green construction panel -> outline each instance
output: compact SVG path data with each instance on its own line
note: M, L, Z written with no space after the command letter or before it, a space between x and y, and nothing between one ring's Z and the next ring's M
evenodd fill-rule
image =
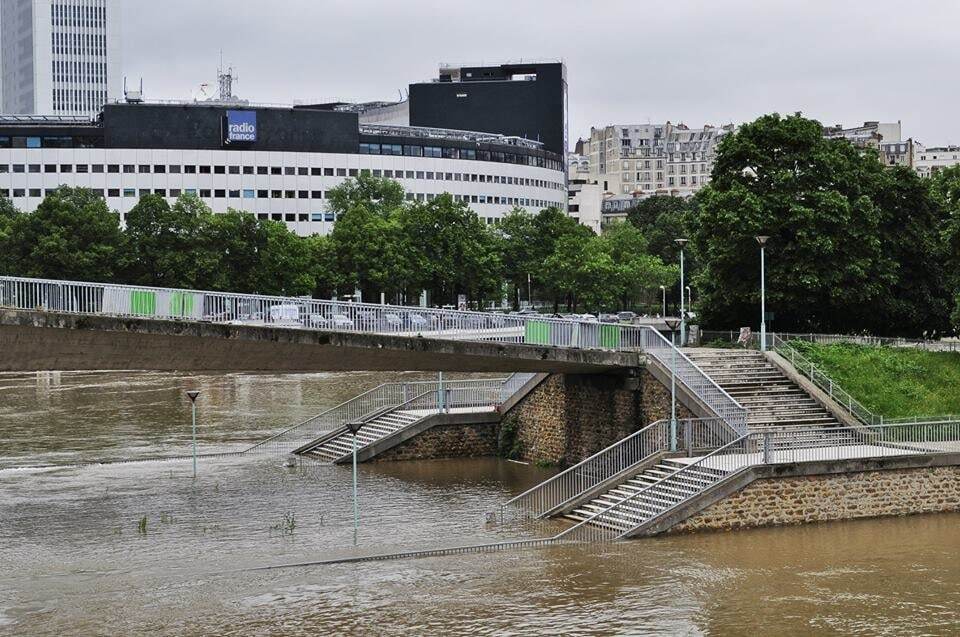
M156 298L155 293L147 291L132 291L130 301L131 313L141 315L151 316L155 315L156 309Z
M193 294L182 292L174 292L171 294L170 309L171 315L178 316L190 316L193 314L195 298Z
M550 344L550 324L538 321L528 321L525 326L525 343L530 344Z
M621 327L618 325L607 325L605 324L600 326L600 346L604 348L616 349L620 346L621 338Z

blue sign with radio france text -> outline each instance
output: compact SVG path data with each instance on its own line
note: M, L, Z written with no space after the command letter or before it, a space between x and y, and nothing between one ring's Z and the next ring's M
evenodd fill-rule
M226 113L226 130L225 143L249 143L256 142L257 138L257 130L256 111L246 110L228 110Z

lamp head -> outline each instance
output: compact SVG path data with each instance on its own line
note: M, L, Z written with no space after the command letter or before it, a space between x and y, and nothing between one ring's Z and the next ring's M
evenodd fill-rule
M191 401L191 402L195 402L197 398L200 394L200 390L190 390L186 392Z
M362 427L364 423L360 421L348 421L345 425L348 430L351 434L356 435Z
M675 241L680 247L682 249L689 240L686 238L676 238Z
M755 237L757 241L761 247L765 246L770 237L765 235L759 235Z
M675 331L681 322L679 318L673 317L665 318L664 320L667 326L671 331Z
M659 287L661 290L665 290L667 288L664 285L660 285Z

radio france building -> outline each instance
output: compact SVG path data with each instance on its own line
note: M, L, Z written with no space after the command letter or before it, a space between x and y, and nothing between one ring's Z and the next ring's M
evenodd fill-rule
M216 213L232 208L254 214L259 218L283 221L297 234L329 233L336 220L326 205L329 191L345 180L365 173L398 181L411 201L428 201L445 192L466 203L488 224L493 224L516 205L534 211L551 205L565 210L567 194L563 154L546 149L542 142L503 133L361 122L375 118L363 109L332 105L280 107L255 106L242 102L143 103L137 101L106 104L97 117L0 115L0 193L21 210L33 211L45 196L60 185L89 188L104 197L109 208L120 212L121 221L142 195L154 193L173 201L183 193L195 193Z

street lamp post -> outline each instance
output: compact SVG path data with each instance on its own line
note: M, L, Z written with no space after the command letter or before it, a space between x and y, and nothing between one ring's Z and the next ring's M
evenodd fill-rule
M690 286L686 286L687 300L687 310L688 314L692 314L692 292Z
M358 485L357 460L357 436L360 429L364 424L359 421L349 421L346 425L347 429L352 435L352 484L353 502L354 528L353 541L355 546L357 544L359 524Z
M686 331L684 305L684 246L689 240L685 238L678 238L674 241L679 245L680 251L680 346L684 345L686 341Z
M660 287L662 294L662 317L666 318L666 286L662 285L658 287Z
M765 307L765 245L770 236L760 235L755 238L760 246L761 287L761 313L760 336L760 345L761 351L766 351L766 327L765 320L766 316Z
M192 443L193 465L193 478L195 479L197 475L197 450L196 427L196 400L200 393L200 390L190 390L186 392L191 401L192 419Z
M671 317L664 320L671 332L672 355L671 368L671 407L670 430L670 451L676 451L677 447L677 429L676 406L676 341L675 334L677 326L683 324L680 319Z
M532 309L532 294L531 279L531 275L528 271L527 277L528 297L528 307Z

